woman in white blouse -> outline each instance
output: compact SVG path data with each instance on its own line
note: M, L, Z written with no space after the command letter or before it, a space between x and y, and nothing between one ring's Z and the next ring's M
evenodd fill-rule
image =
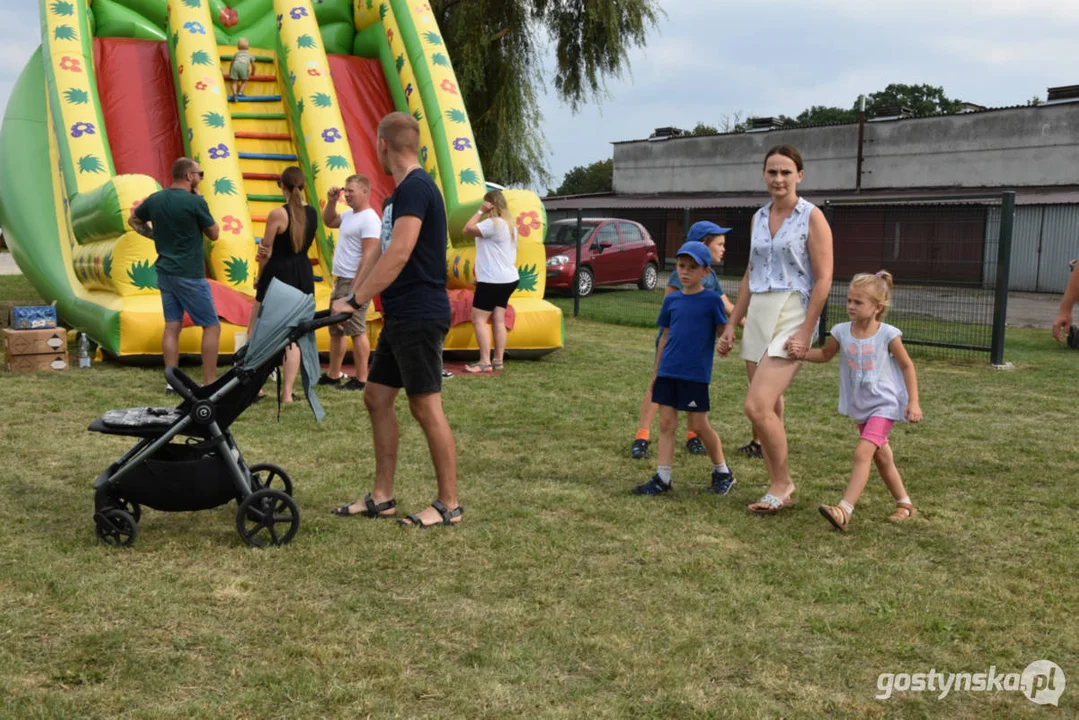
M737 300L729 322L717 345L724 357L734 345L734 328L745 318L740 357L746 361L751 383L745 401L745 411L753 425L755 435L759 438L771 483L766 494L747 509L758 514L773 514L794 504L794 486L789 473L787 440L782 415L782 396L790 385L812 343L820 316L830 291L833 273L832 232L821 210L797 196L797 187L804 177L803 159L794 147L783 145L770 148L764 159L764 179L772 200L753 217L749 264L738 290Z
M507 336L505 317L509 299L519 283L519 274L516 266L517 244L517 232L502 192L496 190L486 193L482 206L464 226L463 234L476 239L476 253L475 270L477 282L473 299L472 322L479 350L479 361L465 366L465 372L476 373L502 370Z

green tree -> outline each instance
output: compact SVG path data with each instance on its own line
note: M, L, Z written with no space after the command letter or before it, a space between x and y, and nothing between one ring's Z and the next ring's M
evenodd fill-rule
M958 111L961 103L957 100L948 98L944 93L944 89L926 84L910 85L893 83L888 85L884 90L870 94L866 99L866 113L871 116L885 106L900 106L909 108L919 115ZM853 107L857 111L858 103L857 99Z
M598 161L586 166L577 166L567 172L559 188L549 193L556 195L569 195L591 193L611 192L613 188L613 159Z
M856 105L855 109L845 109L837 107L820 106L814 105L800 113L793 121L799 124L818 124L841 123L857 121L859 113Z
M683 134L691 136L698 136L719 134L720 130L714 126L708 125L702 122L698 122L694 128Z
M603 99L606 79L620 76L628 67L628 52L635 47L643 47L662 10L656 0L430 0L430 4L441 29L469 115L486 177L501 184L521 184L548 180L539 104L540 90L544 86L543 55L549 36L556 63L552 80L558 98L576 110L589 101Z

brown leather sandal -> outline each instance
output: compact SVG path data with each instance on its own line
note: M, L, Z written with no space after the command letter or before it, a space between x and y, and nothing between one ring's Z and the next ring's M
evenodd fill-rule
M846 530L850 520L850 515L845 509L840 506L835 506L821 505L818 509L822 516L830 522L837 530L844 531Z
M888 517L888 520L892 522L903 522L917 516L917 510L909 503L897 503L895 512Z

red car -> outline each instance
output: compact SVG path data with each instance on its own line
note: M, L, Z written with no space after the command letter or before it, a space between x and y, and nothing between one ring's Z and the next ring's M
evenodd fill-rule
M642 290L653 290L657 283L660 263L655 245L646 229L636 222L614 218L589 218L582 220L581 236L577 240L581 246L581 267L579 277L579 294L583 297L591 294L595 286L634 283ZM575 237L577 233L577 222L574 218L550 223L544 243L547 257L547 289L572 290L575 273Z

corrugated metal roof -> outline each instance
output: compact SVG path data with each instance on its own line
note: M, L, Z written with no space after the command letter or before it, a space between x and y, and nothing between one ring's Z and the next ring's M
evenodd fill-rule
M941 112L925 114L914 114L906 117L884 118L877 119L867 116L867 123L898 122L921 119L980 114L1019 109L1036 109L1045 105L1060 104L1048 101L1044 101L1036 105L1016 105L965 110L957 112ZM639 143L644 142L665 142L704 137L712 137L747 134L745 130L739 130L702 135L684 135L667 137L659 140L646 138L615 141L611 141L612 145ZM797 130L826 127L832 127L859 124L858 120L836 122L786 125L768 130L757 129L756 133L779 131Z
M698 193L641 195L594 194L570 196L553 196L542 199L547 210L644 209L696 209L758 207L767 202L767 193L705 194ZM807 191L802 195L815 205L822 205L825 201L906 203L919 205L934 204L993 204L993 199L964 199L963 195L1003 192L1001 188L966 188L924 189L858 192L849 191ZM1079 204L1079 185L1057 187L1016 189L1016 205L1050 205ZM925 196L933 196L934 200L926 200Z

